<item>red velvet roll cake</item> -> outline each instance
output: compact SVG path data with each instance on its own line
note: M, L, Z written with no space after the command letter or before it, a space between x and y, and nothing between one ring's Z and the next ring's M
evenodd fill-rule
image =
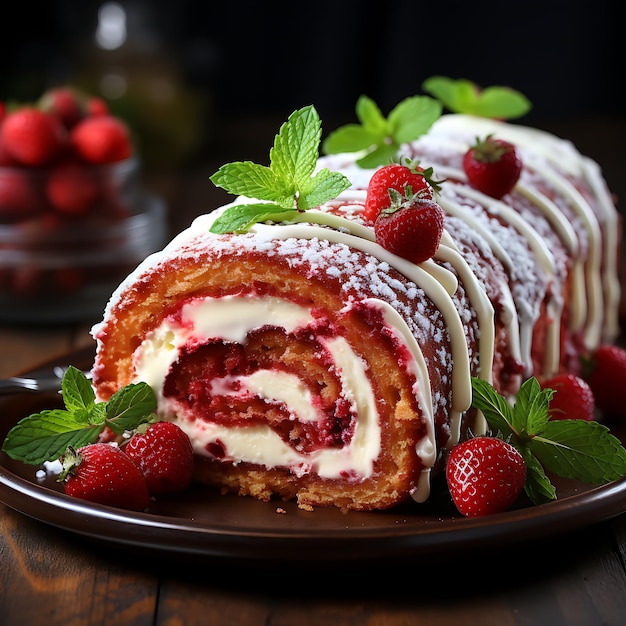
M431 477L445 453L468 429L480 433L483 420L471 408L473 376L489 380L500 393L513 397L525 377L576 369L578 354L617 337L619 289L617 274L619 218L597 164L580 155L570 143L534 129L450 113L442 117L423 138L401 147L402 154L434 168L434 178L446 180L433 196L444 212L444 232L434 257L416 265L375 243L374 224L363 215L368 183L374 171L357 168L353 154L320 158L319 167L342 172L353 184L335 199L303 212L298 222L257 222L245 232L214 234L211 226L232 204L200 217L160 252L149 257L116 289L93 333L98 345L92 380L101 401L131 382L146 381L156 391L160 418L177 422L190 436L196 454L196 480L219 489L265 500L275 497L297 500L300 507L335 506L345 511L384 509L412 498L421 503L429 497ZM492 134L512 140L520 151L524 169L514 190L497 201L468 185L462 166L463 155L477 135Z

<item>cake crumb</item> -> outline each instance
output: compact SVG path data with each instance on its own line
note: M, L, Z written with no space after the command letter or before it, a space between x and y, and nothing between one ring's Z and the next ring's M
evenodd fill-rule
M277 507L276 509L276 513L281 514L286 514L286 510L281 507Z

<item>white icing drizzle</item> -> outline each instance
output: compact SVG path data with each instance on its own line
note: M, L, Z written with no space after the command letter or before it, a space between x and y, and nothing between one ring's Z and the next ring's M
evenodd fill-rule
M413 357L413 361L410 366L416 380L413 392L419 400L419 405L422 412L422 418L427 430L427 434L417 445L416 452L423 462L424 466L414 492L411 494L413 499L418 502L426 501L430 493L430 473L437 456L437 448L434 430L434 419L430 381L428 369L421 350L417 341L398 312L385 302L378 300L370 299L366 300L383 311L384 318L389 327L394 330L394 334L401 337L402 342L407 346Z
M570 315L569 326L573 333L583 328L587 318L587 295L584 276L584 260L580 255L580 244L575 229L559 208L553 201L529 184L519 181L515 189L540 210L558 234L563 244L569 253L571 262L570 275L571 294L570 301Z
M469 213L461 204L442 195L439 199L439 203L445 211L467 221L475 231L485 236L489 243L494 242L492 248L495 255L512 276L514 269L513 263L505 249L497 242L484 224ZM525 302L519 302L515 309L517 313L517 322L520 353L520 362L523 363L526 375L532 373L532 358L531 354L533 330L536 319L536 315L527 307Z
M450 263L459 274L468 293L471 303L477 314L479 327L479 369L478 376L491 383L492 379L494 352L494 341L495 331L493 306L486 293L467 263L455 247L440 245L436 253L436 258L442 261ZM484 417L480 416L475 422L473 429L476 434L483 434L488 429ZM458 441L460 434L460 421L450 424L452 434L451 442Z
M488 243L494 254L501 262L509 274L513 271L514 264L509 254L483 222L480 221L475 215L470 213L457 201L442 195L436 200L446 213L460 218L470 225L473 230L481 235Z
M593 349L603 339L610 341L615 339L620 332L618 315L621 292L616 254L619 231L619 217L596 161L582 156L571 142L535 128L467 115L445 115L436 121L429 133L416 141L413 145L438 146L462 154L476 137L490 134L512 142L521 149L524 167L540 176L567 198L569 206L581 220L587 232L591 249L582 269L574 264L571 283L573 300L571 329L575 331L584 326L584 339L588 348ZM528 196L521 180L517 188L519 192L532 199L563 238L564 245L571 245L571 233L566 235L564 220L559 218L536 197ZM595 198L597 215L567 177L580 177L588 183ZM602 255L603 264L600 270L598 255ZM441 165L435 164L435 168L438 172Z
M601 339L604 316L604 308L602 286L601 259L601 252L602 238L598 222L589 205L577 189L564 177L551 170L545 168L536 170L567 199L569 205L580 219L588 234L588 250L585 264L585 274L586 278L584 285L587 291L587 318L584 335L587 347L592 348L598 345ZM532 161L525 166L531 169L537 167Z
M598 205L602 212L601 227L605 241L603 259L603 269L602 282L606 304L604 311L604 341L614 341L620 333L618 314L621 295L621 286L619 280L617 250L621 230L620 217L614 206L603 178L598 164L591 159L584 157L582 161L585 177L598 201Z
M535 229L514 210L502 202L494 199L468 186L455 185L455 191L461 195L470 198L484 206L491 213L501 217L525 238L534 254L535 260L548 281L553 281L555 272L555 260L544 240ZM547 310L550 321L547 332L546 343L547 341L546 358L542 374L549 375L557 371L560 358L560 321L562 314L562 303L554 297L549 297L547 303ZM524 318L529 323L523 323L521 327L521 343L527 375L533 374L531 357L534 319Z
M304 223L275 225L256 224L251 228L258 236L270 239L310 239L314 238L325 239L334 243L341 243L365 252L395 268L424 291L442 313L447 325L451 340L452 358L454 365L452 376L453 400L450 409L450 418L452 423L457 423L461 416L470 406L472 393L471 388L469 359L463 326L458 313L449 293L444 286L422 267L423 264L417 265L393 254L374 242L341 232Z
M554 257L548 248L545 241L533 227L521 217L519 213L504 203L489 196L467 185L460 185L447 181L446 186L453 187L457 194L471 199L483 206L492 214L500 216L504 219L526 238L529 246L533 251L540 266L544 273L553 275L555 266ZM446 167L438 167L438 172L445 176L464 179L464 174L459 170Z

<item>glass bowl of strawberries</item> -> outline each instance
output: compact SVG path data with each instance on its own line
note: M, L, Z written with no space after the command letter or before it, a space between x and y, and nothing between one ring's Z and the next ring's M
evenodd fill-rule
M35 104L0 105L0 323L56 323L97 320L114 288L146 256L160 247L166 238L166 209L162 200L143 189L139 158L135 151L130 129L121 119L111 114L103 101L85 96L68 87L49 89Z

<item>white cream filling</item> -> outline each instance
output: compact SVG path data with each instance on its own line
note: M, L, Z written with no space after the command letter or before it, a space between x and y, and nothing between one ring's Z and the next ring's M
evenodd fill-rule
M247 392L251 395L261 397L270 403L283 404L291 408L292 418L307 422L314 422L319 418L313 406L312 395L309 389L297 376L285 372L260 369L247 376L228 376L212 378L208 383L211 395L230 396L239 397Z
M375 398L366 373L366 364L352 349L343 337L319 338L331 356L342 385L342 394L352 405L353 410L358 418L350 444L338 449L322 449L304 454L286 444L269 426L237 427L219 425L191 414L176 402L164 397L162 391L165 377L184 346L203 343L206 339L215 338L242 343L250 330L266 325L282 327L288 332L307 326L313 319L308 309L274 297L255 298L244 296L231 296L218 299L208 298L192 301L184 306L180 323L167 319L145 339L135 354L135 379L148 382L158 393L160 412L166 420L176 414L181 418L178 423L188 434L197 453L206 455L207 446L217 440L225 447L227 460L238 462L246 461L273 467L289 467L297 474L313 471L323 477L336 478L348 471L365 478L372 474L374 462L380 453L380 427ZM309 392L295 376L275 371L259 370L248 376L218 378L210 382L214 390L231 394L252 393L270 402L283 402L295 419L309 422L319 420ZM425 450L434 450L434 439L425 445ZM242 388L237 393L232 389L235 382ZM429 451L430 463L434 462L433 454Z

